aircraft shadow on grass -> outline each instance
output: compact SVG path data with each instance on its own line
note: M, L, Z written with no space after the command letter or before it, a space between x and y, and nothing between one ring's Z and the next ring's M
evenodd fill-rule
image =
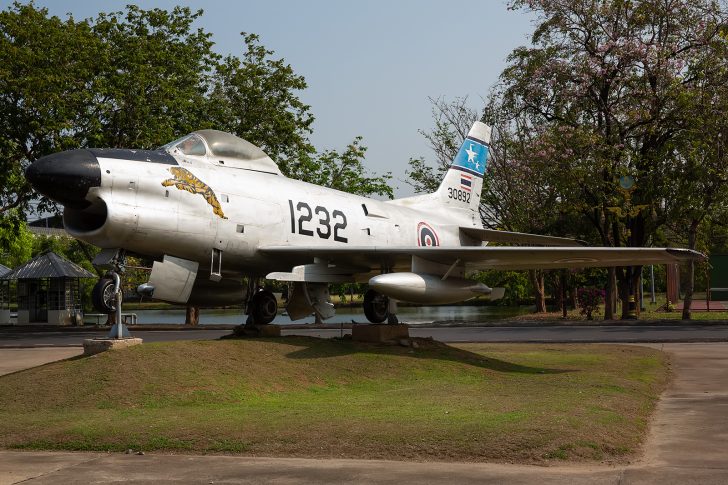
M541 374L558 374L578 371L571 369L555 369L526 366L498 359L450 346L444 343L427 339L415 339L420 346L416 349L405 347L388 345L336 340L330 341L323 345L323 340L310 337L295 337L297 345L303 345L307 347L289 353L285 356L292 359L314 359L335 357L357 353L362 353L388 355L399 355L419 359L433 359L450 361L504 373Z

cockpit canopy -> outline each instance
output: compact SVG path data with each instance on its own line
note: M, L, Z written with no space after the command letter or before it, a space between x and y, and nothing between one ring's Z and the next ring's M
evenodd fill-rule
M255 145L232 134L212 129L207 129L194 132L161 147L171 153L177 152L182 155L198 157L208 157L213 163L232 167L278 174L281 174L279 168L265 152Z

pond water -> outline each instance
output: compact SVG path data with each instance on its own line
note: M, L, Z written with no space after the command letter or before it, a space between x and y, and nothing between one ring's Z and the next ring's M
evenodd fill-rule
M533 311L533 306L506 307L494 306L445 306L399 307L397 315L401 321L411 324L423 324L435 321L444 321L453 320L472 321L495 320L506 318ZM128 311L137 314L138 324L183 324L185 317L185 309L170 309L166 310L144 310ZM245 318L240 309L200 309L200 324L228 324L233 325L243 323ZM356 308L343 308L337 309L337 315L325 323L350 323L354 321L358 323L367 323L361 307ZM272 322L280 325L314 323L314 316L292 322L288 316L280 314Z

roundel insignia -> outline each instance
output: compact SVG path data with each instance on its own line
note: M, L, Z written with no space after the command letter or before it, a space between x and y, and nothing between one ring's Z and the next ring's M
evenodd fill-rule
M424 222L420 222L418 225L418 246L428 247L439 246L439 239L434 229L428 224Z

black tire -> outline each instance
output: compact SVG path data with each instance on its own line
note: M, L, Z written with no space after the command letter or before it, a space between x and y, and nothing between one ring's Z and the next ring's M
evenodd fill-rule
M99 313L110 314L115 313L116 309L116 296L114 293L114 283L113 279L107 278L101 278L94 287L92 291L92 302L94 307Z
M371 289L364 294L363 307L366 318L373 323L381 323L387 319L389 315L389 298Z
M249 316L252 317L252 323L258 325L268 324L273 321L277 313L277 301L273 293L268 290L261 290L254 295L250 303L251 307L249 312Z

